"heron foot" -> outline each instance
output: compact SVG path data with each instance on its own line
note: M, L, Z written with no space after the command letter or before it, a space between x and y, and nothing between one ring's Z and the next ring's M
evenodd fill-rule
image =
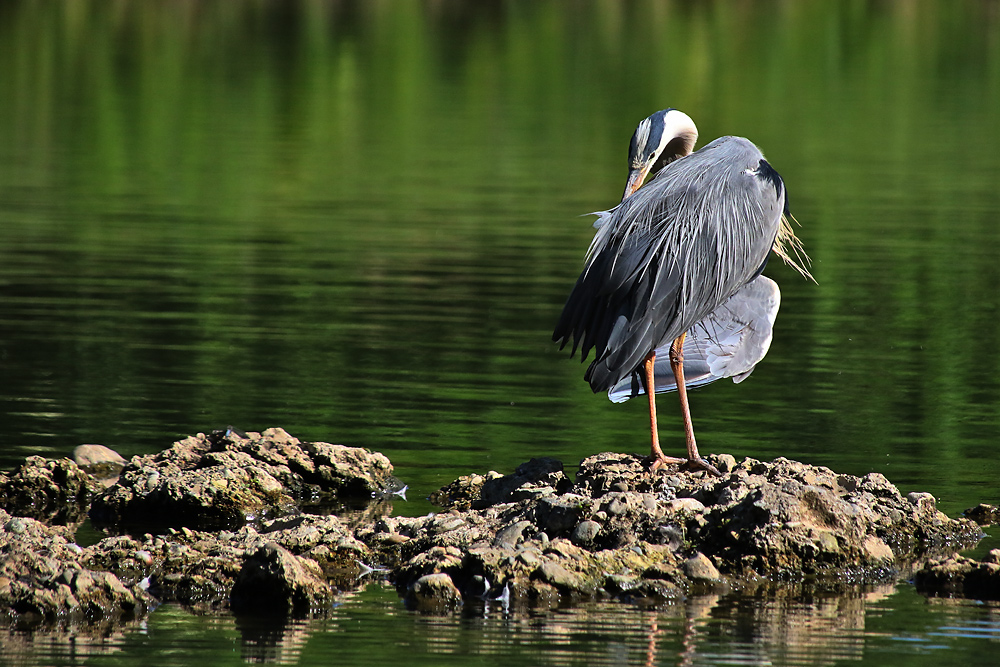
M661 467L669 465L680 464L680 469L685 471L692 472L705 471L714 476L719 477L723 476L721 472L714 466L701 457L688 459L676 457L670 457L663 455L653 458L650 468L650 472L654 472Z
M695 458L687 459L686 463L682 464L681 468L690 471L706 471L711 475L717 477L722 477L723 475L716 467L706 461L704 458L699 457Z

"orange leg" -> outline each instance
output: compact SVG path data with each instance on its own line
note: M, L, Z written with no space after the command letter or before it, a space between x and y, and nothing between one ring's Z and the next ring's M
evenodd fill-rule
M687 453L689 460L697 460L701 458L698 451L686 391L686 386L683 369L683 344L686 337L686 332L673 341L670 350L670 358L671 368L674 374L678 394L680 401L683 423L685 431Z
M696 469L703 469L717 476L722 476L719 471L700 456L696 443L686 390L686 386L683 369L683 344L686 337L686 332L673 341L670 350L670 361L676 384L681 406L682 416L685 431L688 460L687 465Z
M714 475L721 476L720 471L700 457L695 438L686 391L686 387L683 370L683 344L686 336L686 332L673 341L670 348L670 361L680 400L687 447L687 460L664 455L659 445L655 406L655 387L654 374L655 352L650 353L644 362L646 390L649 402L652 443L651 454L653 462L650 470L655 470L664 464L677 463L684 463L691 468L705 470Z
M652 463L651 470L655 470L662 465L674 463L683 463L684 459L664 456L659 444L655 400L655 388L654 367L656 355L654 350L647 357L644 362L644 375L645 387L648 398L651 435L651 453Z

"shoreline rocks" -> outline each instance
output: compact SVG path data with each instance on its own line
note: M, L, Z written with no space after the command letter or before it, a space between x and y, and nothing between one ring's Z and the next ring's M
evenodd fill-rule
M99 482L69 459L48 460L38 456L30 456L15 470L10 473L0 473L0 508L17 508L19 516L34 518L51 525L76 526L86 519L90 496L101 488Z
M5 614L10 625L21 627L55 623L124 622L144 613L154 602L139 582L127 585L107 570L88 568L85 551L71 540L71 534L66 528L48 526L30 517L15 517L0 508L0 613Z
M93 500L89 516L98 528L135 528L154 531L182 527L216 529L237 528L248 522L264 520L296 512L298 502L318 503L324 499L370 498L394 484L391 463L384 455L366 450L319 442L304 444L281 429L273 428L260 433L245 434L230 428L225 431L188 437L160 453L134 458L122 469L117 482Z
M566 600L612 597L656 605L696 586L747 587L761 580L869 583L892 579L923 559L975 543L982 532L972 521L950 519L938 510L930 494L903 495L879 473L858 478L780 458L770 463L747 459L738 463L729 456L710 457L710 462L725 472L722 478L668 471L651 476L642 457L608 452L582 461L575 485L563 486L561 466L530 466L545 473L527 476L524 465L510 476L484 475L480 494L468 493L476 480L465 477L442 489L436 497L447 505L452 491L467 508L429 517L391 517L357 533L393 570L393 582L408 594L421 578L445 572L466 597L496 598L505 589L513 602L544 605ZM406 537L406 549L378 549L389 534ZM490 497L486 492L489 484L506 491Z
M770 463L722 455L708 458L723 474L722 478L667 468L651 474L640 456L606 453L584 459L573 481L557 459L532 459L507 476L493 471L461 477L431 496L445 511L420 517L391 516L391 501L406 491L380 453L325 443L304 443L279 429L244 434L233 429L185 438L159 454L132 458L108 488L70 460L52 462L33 457L14 473L0 476L5 509L0 516L0 606L14 624L140 616L163 601L176 601L200 612L305 616L327 613L338 593L356 589L373 578L391 581L408 607L433 614L498 604L506 611L609 598L647 606L670 604L691 593L795 584L834 587L895 580L974 544L983 535L976 522L944 516L929 493L904 496L882 475L851 476L781 458ZM71 519L89 508L91 521L109 535L86 548L72 543ZM975 570L969 563L951 564L952 571ZM367 506L342 511L363 498ZM44 545L49 548L45 557L33 555ZM1000 570L992 560L982 567Z
M914 584L919 592L935 597L972 597L985 600L1000 600L1000 549L993 549L981 560L962 556L956 553L944 558L934 559L926 563L914 574Z

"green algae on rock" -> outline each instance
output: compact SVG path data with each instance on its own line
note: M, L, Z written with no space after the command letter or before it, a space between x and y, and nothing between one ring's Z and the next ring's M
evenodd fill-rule
M122 471L117 483L93 500L90 515L96 526L116 529L123 526L159 531L169 527L232 529L248 523L296 512L298 503L358 496L367 498L392 484L392 465L384 455L367 450L323 443L302 443L278 427L259 433L240 433L232 429L207 435L200 434L178 441L170 448L157 454L133 458Z
M533 458L508 475L492 472L464 476L433 494L448 510L419 517L392 517L390 500L403 488L384 455L359 448L301 442L279 429L247 434L231 430L186 438L159 454L131 459L110 489L93 483L70 461L56 463L29 459L17 475L19 493L7 493L8 512L30 512L31 484L45 490L46 505L77 504L83 512L93 493L92 518L115 534L85 548L72 543L71 529L0 513L0 547L7 556L0 577L0 604L13 623L51 623L53 619L134 618L161 601L176 601L200 612L278 613L290 616L325 615L336 596L374 579L391 581L407 605L424 613L474 613L480 606L499 605L508 613L594 599L613 598L644 606L670 605L687 595L766 586L848 588L864 583L895 581L927 561L925 581L966 582L937 589L966 594L982 580L987 596L1000 555L979 565L945 557L976 542L983 535L977 523L942 515L930 493L901 494L882 474L851 476L781 458L770 463L721 455L708 458L723 474L722 478L665 467L651 474L643 457L607 452L582 461L574 482L557 459ZM365 498L367 507L335 515L317 505L317 498ZM256 590L268 590L266 605L255 604Z
M85 550L72 541L70 532L66 528L49 526L29 517L14 517L0 508L0 594L0 614L5 614L11 624L28 625L47 623L125 622L144 613L153 601L139 582L127 585L111 572L87 566Z
M650 475L642 457L608 452L582 461L574 486L564 487L557 476L546 490L543 476L562 467L548 464L532 477L520 469L508 478L483 481L508 491L488 503L483 492L464 511L454 508L444 515L413 518L391 517L357 535L393 566L395 584L406 592L421 577L444 571L465 595L489 598L507 590L512 601L538 602L611 596L654 603L662 590L669 596L693 585L740 585L761 579L786 581L867 582L889 580L924 557L976 542L982 532L970 520L953 520L938 511L930 494L903 495L879 473L856 477L780 458L770 464L750 459L738 463L728 455L709 458L725 475L720 478L668 469ZM379 531L408 537L404 547L398 549L379 537ZM456 490L466 498L468 485L459 480L438 491L439 499Z

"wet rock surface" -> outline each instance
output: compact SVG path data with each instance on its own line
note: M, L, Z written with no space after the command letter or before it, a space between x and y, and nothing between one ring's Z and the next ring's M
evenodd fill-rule
M251 570L247 570L247 558L269 546L310 561L309 569L315 567L322 577L325 593L309 593L314 585L298 570L280 562L273 566L273 574L269 589L287 592L289 607L274 604L258 608L252 599L236 602L237 608L248 613L259 610L271 616L276 608L290 615L305 615L326 606L325 597L338 591L356 588L365 573L370 551L352 536L348 527L338 517L301 515L263 523L259 529L248 525L237 531L197 531L184 528L159 535L109 537L83 550L87 564L96 569L107 569L126 582L146 582L149 591L161 602L178 602L200 612L224 610L228 607L237 581L242 577L245 584ZM276 580L283 577L287 580L280 584Z
M0 612L6 615L10 624L28 626L41 623L67 623L115 620L125 621L145 612L152 600L140 584L127 585L109 571L87 567L84 550L72 541L70 532L64 528L48 526L29 517L15 517L0 508Z
M994 549L981 561L955 554L945 558L931 560L914 574L914 583L918 591L934 596L951 597L967 597L986 600L1000 600L1000 549Z
M511 611L610 597L646 606L668 604L689 594L777 585L820 585L831 587L892 580L916 568L933 589L967 595L970 588L995 591L1000 554L976 565L951 554L978 541L982 531L972 520L945 517L929 494L902 494L880 473L854 477L780 458L770 463L722 455L708 458L723 477L665 469L650 473L642 457L607 452L582 461L574 482L555 458L532 459L507 476L496 472L467 475L432 494L444 511L419 517L391 516L392 504L406 492L386 457L366 450L298 440L279 429L247 434L228 429L183 439L160 454L132 458L107 490L76 463L35 460L0 480L5 488L50 488L44 497L90 509L92 520L111 534L86 548L73 544L70 529L46 524L24 515L26 494L9 493L0 520L0 605L16 623L135 616L164 601L176 601L197 611L296 616L325 614L341 591L353 590L373 578L392 582L409 608L429 613L448 613L491 605ZM340 500L366 498L369 505L331 516L319 500Z
M410 607L423 612L440 613L450 611L461 607L463 603L462 595L450 577L447 573L431 573L423 576L416 580L409 588L406 595L406 602Z
M0 505L14 515L33 518L52 525L78 525L86 518L91 494L101 488L99 483L70 459L48 460L38 456L31 456L12 473L0 473Z
M768 463L719 455L709 460L725 474L720 478L668 470L651 475L639 456L606 453L583 460L574 485L565 485L558 476L528 483L527 493L480 494L469 503L472 509L419 518L391 517L357 534L393 566L395 584L404 590L429 574L446 573L466 598L494 599L506 593L510 601L545 605L565 600L611 596L654 604L696 586L747 586L759 580L853 582L886 580L923 558L976 542L982 531L969 520L952 520L939 511L929 493L904 496L880 474L854 477L784 459ZM506 478L486 478L481 488L525 489L521 470ZM457 490L465 501L467 485L461 480L439 491L439 497ZM407 538L403 548L385 548L389 534Z
M918 591L930 596L941 597L961 597L995 601L1000 600L1000 549L992 549L980 560L955 553L926 561L914 574L914 583ZM982 526L996 525L1000 520L1000 508L987 504L981 504L966 510L962 514Z
M325 499L359 497L369 498L393 484L392 465L385 456L362 449L320 442L304 444L281 429L273 428L260 433L242 433L233 429L189 437L158 454L133 458L123 469L116 484L94 499L89 516L98 527L124 526L156 531L171 527L210 528L237 528L245 523L292 513L300 503L318 503Z
M73 452L73 460L81 469L105 487L109 486L117 481L121 471L128 462L115 451L101 445L93 444L84 444L75 448Z
M236 613L248 613L257 615L302 616L325 612L332 604L334 595L324 576L321 568L315 560L295 555L274 542L269 542L246 556L243 566L234 581L230 596L232 610Z

